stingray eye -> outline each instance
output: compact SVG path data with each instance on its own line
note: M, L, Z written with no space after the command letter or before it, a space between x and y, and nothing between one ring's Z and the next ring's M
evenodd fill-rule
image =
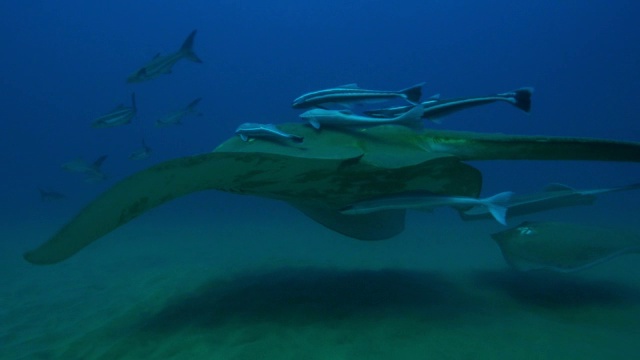
M521 235L533 235L536 233L535 230L534 230L529 227L523 226L524 227L519 227L516 229L519 233Z

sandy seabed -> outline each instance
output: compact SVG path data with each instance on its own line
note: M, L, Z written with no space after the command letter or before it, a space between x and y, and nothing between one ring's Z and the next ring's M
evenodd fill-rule
M449 211L437 211L433 214L411 214L404 234L383 242L361 242L332 233L284 205L256 200L257 206L204 213L189 209L186 202L165 206L122 227L61 264L39 267L22 261L21 252L47 239L67 218L13 222L3 232L0 248L0 359L450 359L627 359L637 357L640 334L640 267L635 256L627 256L576 274L518 273L507 268L489 234L504 229L491 221L464 223ZM271 208L266 212L257 210L266 203Z

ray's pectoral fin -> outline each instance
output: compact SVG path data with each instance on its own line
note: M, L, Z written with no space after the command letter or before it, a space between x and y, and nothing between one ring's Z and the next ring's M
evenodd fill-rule
M389 210L360 215L345 215L336 210L326 209L299 204L290 204L307 216L322 225L332 230L355 239L371 241L376 240L384 240L397 235L404 231L406 210Z

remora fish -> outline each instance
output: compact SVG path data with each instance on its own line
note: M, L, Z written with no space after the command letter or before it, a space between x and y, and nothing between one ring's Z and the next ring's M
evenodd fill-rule
M282 130L278 129L275 125L271 124L247 123L243 123L237 128L235 132L243 141L247 141L251 138L259 138L288 139L297 143L302 143L304 139L303 137L283 132Z
M132 98L131 96L132 104L130 108L121 104L109 113L99 117L93 121L92 126L94 128L103 128L114 127L131 123L131 121L135 116L137 112L135 93L132 93Z
M102 164L107 157L107 155L102 155L91 164L87 164L84 160L79 159L63 164L62 168L67 171L70 172L81 173L89 176L84 181L92 183L104 180L107 178L107 175L101 171Z
M531 99L533 88L528 87L504 93L481 97L471 97L447 99L442 99L432 98L422 103L424 110L421 117L432 121L436 121L441 117L448 115L452 113L474 107L501 101L508 102L519 109L528 113L531 109ZM412 106L402 106L382 109L363 111L366 115L379 118L387 118L397 116L409 110Z
M47 189L39 188L40 197L41 201L50 201L61 200L66 198L66 195L51 189Z
M426 210L444 206L464 206L475 205L485 207L500 224L506 225L506 215L507 209L505 205L513 194L512 192L503 192L487 198L480 199L471 197L451 196L445 196L435 195L431 193L417 192L410 192L367 200L355 203L341 210L341 213L352 215L366 214L374 212L386 210L409 209L419 209Z
M301 114L300 117L308 122L314 129L319 129L322 125L342 127L345 126L370 126L388 124L399 124L414 128L421 127L422 123L421 115L423 111L422 105L416 105L413 109L394 118L376 118L357 115L348 110L342 110L312 109Z
M524 271L545 269L560 272L569 272L581 270L612 259L623 254L640 253L640 237L636 234L624 231L599 227L557 222L524 222L517 227L500 232L491 235L499 246L505 259L510 266L518 270Z
M193 43L197 30L193 30L186 39L179 50L173 53L163 56L158 53L152 60L127 78L127 83L134 83L141 82L153 79L163 74L170 74L174 65L183 58L198 63L202 63L202 60L197 56L193 50Z
M293 108L302 109L314 107L322 107L329 104L352 105L358 103L380 102L396 98L402 98L415 105L419 103L422 92L422 87L424 83L420 83L409 88L398 91L386 91L361 89L355 84L344 85L334 88L307 93L295 99L292 105Z
M547 186L543 192L531 194L518 195L514 195L506 205L508 209L508 217L525 215L565 207L593 204L599 194L640 189L640 183L635 183L630 185L608 188L590 189L578 190L562 184L551 184ZM491 215L484 208L480 207L475 207L459 213L464 220L471 220L487 218Z
M142 148L135 151L131 153L128 157L129 159L134 160L142 160L147 158L151 155L152 151L152 150L146 143L144 139L141 140Z
M182 119L186 116L192 114L196 114L195 108L201 100L203 98L197 98L191 102L185 107L179 110L172 112L168 114L156 121L155 126L160 127L171 125L177 125L182 123Z

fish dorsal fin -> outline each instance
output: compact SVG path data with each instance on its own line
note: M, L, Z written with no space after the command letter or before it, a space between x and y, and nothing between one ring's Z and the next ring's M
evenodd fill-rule
M338 88L349 89L359 89L359 85L358 87L357 83L349 83L351 84L346 84L338 86Z
M557 183L552 183L548 185L547 185L544 190L548 192L559 191L575 191L575 189L574 189L569 186L563 184Z

